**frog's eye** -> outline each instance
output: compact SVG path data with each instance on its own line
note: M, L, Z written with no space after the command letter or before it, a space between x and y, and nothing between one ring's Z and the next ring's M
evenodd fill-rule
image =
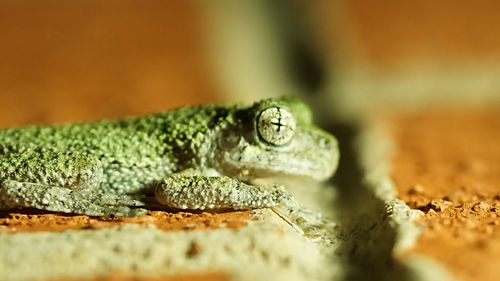
M271 107L266 109L265 109L259 114L257 122L257 130L260 137L262 139L266 142L273 145L280 146L286 144L293 138L294 132L296 128L296 122L294 118L290 112L284 108L280 107Z

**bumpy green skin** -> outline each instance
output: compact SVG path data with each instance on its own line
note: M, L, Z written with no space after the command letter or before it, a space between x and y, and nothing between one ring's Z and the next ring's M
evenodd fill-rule
M153 201L149 197L155 193L157 202L174 208L205 209L231 208L244 209L274 206L283 202L294 201L280 186L256 186L249 184L255 178L282 175L300 175L322 180L332 175L336 168L338 160L337 144L334 137L314 126L311 121L311 113L308 107L299 100L291 97L258 101L252 107L209 105L181 108L176 110L120 120L104 120L99 122L48 126L33 126L0 130L0 209L31 207L45 210L93 215L136 216L146 211L138 206L147 206ZM291 112L297 124L292 138L287 144L278 146L266 142L257 130L259 114L270 106ZM265 123L275 127L278 135L285 124L274 124L278 117Z

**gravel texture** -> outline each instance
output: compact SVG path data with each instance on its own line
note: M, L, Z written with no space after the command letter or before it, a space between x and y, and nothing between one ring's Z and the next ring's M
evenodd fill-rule
M498 144L500 140L500 109L437 108L429 110L397 115L391 119L392 129L397 148L393 163L392 175L400 197L412 208L421 210L426 214L419 219L419 223L423 228L423 232L412 252L424 254L441 262L455 275L462 280L497 280L500 273L500 269L497 265L500 255L500 150Z

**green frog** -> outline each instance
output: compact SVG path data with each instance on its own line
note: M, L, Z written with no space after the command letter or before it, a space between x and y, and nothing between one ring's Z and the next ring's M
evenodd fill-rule
M296 200L280 184L258 185L253 182L261 178L299 176L322 181L332 176L337 167L339 155L336 138L312 124L312 110L304 103L293 96L256 101L252 106L232 105L206 105L180 108L175 110L117 120L103 120L98 122L10 128L0 130L0 209L35 208L41 210L97 216L136 216L145 214L147 208L154 205L161 205L171 208L197 210L233 209L237 210L283 206L290 209L297 205Z

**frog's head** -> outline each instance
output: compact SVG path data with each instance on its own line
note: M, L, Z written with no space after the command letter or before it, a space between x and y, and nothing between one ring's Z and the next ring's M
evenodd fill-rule
M278 176L302 176L319 180L323 180L332 176L337 167L339 157L337 141L332 135L316 127L312 122L312 114L310 108L304 103L295 97L284 97L277 99L268 99L259 101L249 108L241 108L235 111L230 125L223 129L218 141L218 147L216 155L216 161L218 168L223 174L245 178L256 178Z

